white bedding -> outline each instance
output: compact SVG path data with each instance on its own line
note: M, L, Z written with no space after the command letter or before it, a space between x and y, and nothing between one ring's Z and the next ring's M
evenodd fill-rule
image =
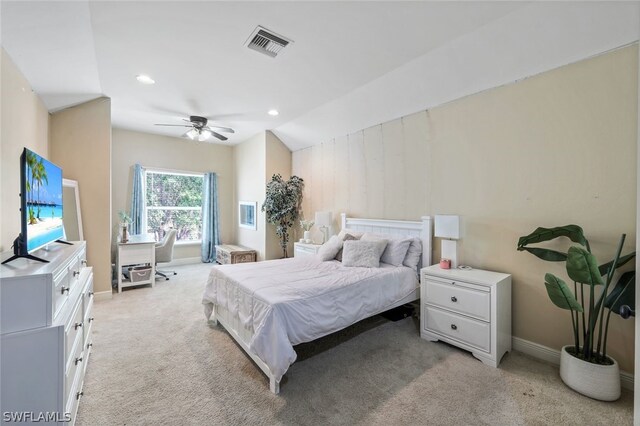
M321 262L311 255L306 257L240 264L215 266L211 271L203 296L206 317L210 318L215 306L224 306L242 325L254 334L248 348L264 361L278 382L297 357L292 345L311 341L344 328L358 321L380 312L414 292L419 285L416 270L405 266L396 267L384 264L379 268L346 267L337 261Z

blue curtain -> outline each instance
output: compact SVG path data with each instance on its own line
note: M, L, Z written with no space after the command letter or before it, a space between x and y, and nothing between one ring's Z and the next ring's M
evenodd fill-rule
M203 220L202 242L201 255L202 262L207 263L215 262L216 254L215 245L220 244L219 229L218 194L217 181L217 177L216 173L205 173L204 177L203 194L203 206L202 210Z
M135 164L134 167L133 182L131 206L131 217L132 221L130 231L131 234L139 234L144 232L143 227L144 205L144 194L143 190L144 170L140 164Z

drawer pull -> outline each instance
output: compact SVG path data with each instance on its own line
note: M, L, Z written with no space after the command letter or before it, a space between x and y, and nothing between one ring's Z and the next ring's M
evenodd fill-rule
M93 296L94 294L93 290L92 292L91 290L88 294L90 295L88 296Z
M451 329L453 330L457 330L457 326L455 324L451 324Z
M90 317L89 320L89 322L92 322L94 319L94 317Z
M81 391L80 391L76 393L76 399L80 399L81 396L83 396L83 392Z
M87 349L91 348L93 345L92 343L88 343L87 345Z
M73 271L73 276L76 277L81 274L80 273L79 271L78 271Z
M82 261L81 259L81 264L83 265L87 265L87 261L88 260L84 259Z
M75 323L74 327L77 331L78 328L83 326L83 322L79 322L81 323Z
M75 365L79 364L78 363L83 361L83 357L77 357L79 358L75 358Z
M61 294L64 294L66 291L68 294L69 290L69 287L66 287L62 286L61 289Z
M452 302L457 302L457 298L454 296L452 296L451 299Z

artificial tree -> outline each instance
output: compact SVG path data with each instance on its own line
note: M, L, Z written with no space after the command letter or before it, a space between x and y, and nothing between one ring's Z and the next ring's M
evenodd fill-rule
M280 174L274 174L271 181L266 184L266 196L263 204L261 210L266 213L266 219L268 223L275 225L276 229L276 233L280 239L280 245L283 251L283 258L288 257L288 253L287 248L289 240L289 230L299 218L303 194L304 182L302 178L293 175L288 181L285 181Z

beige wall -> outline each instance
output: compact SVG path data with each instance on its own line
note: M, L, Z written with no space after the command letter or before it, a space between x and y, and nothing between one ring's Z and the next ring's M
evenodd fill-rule
M41 100L32 90L28 82L13 62L4 49L0 48L1 52L0 109L0 162L0 251L10 250L14 239L19 235L21 229L20 198L20 166L19 159L24 147L28 148L44 157L49 159L49 144L48 140L49 124L49 114Z
M220 218L220 230L222 242L233 239L233 171L232 148L226 145L196 142L183 139L113 128L113 139L112 162L113 179L112 192L113 202L111 214L113 222L117 224L119 211L130 211L133 165L139 163L144 167L196 172L216 172L218 177L219 210ZM174 259L201 257L201 244L175 245L174 252Z
M62 167L64 177L78 181L84 236L87 243L88 264L94 268L94 288L96 292L111 292L110 238L111 232L111 100L107 98L101 98L52 114L50 124L50 152L51 160Z
M280 174L285 179L291 178L291 163L292 157L291 152L271 131L266 131L266 159L265 184L270 181L274 174ZM276 233L275 226L271 224L267 224L266 229L266 259L277 259L283 257L283 251L280 245L280 240ZM295 236L295 229L299 226L295 224L289 235L290 238L287 250L289 258L293 256L293 243ZM261 200L264 201L264 193Z
M258 134L244 142L234 147L235 180L235 213L236 243L257 250L259 260L267 260L281 258L283 254L273 225L266 223L265 213L260 210L265 198L266 183L270 180L273 174L279 173L285 178L289 178L291 174L291 152L272 132L266 131ZM248 201L257 202L258 207L257 216L257 231L238 227L237 214L237 205L239 201ZM291 240L288 251L288 255L293 256Z
M572 332L568 312L557 309L548 299L543 282L544 272L551 271L563 275L563 266L544 262L528 254L515 251L517 239L539 226L554 226L575 223L583 226L595 253L603 262L611 256L621 233L627 233L626 251L634 250L636 223L636 184L638 47L632 46L538 75L516 83L490 90L293 153L293 173L305 179L306 187L303 209L308 218L317 210L332 210L338 227L337 213L344 211L354 216L396 219L415 219L425 214L448 213L461 215L463 221L462 248L463 261L469 265L513 274L513 335L557 349L571 340ZM619 361L623 370L633 371L634 323L612 315L609 353ZM434 246L434 261L439 255L439 243L436 239Z
M265 231L266 227L265 214L261 210L261 206L264 200L266 165L265 161L266 155L265 133L262 132L244 142L234 146L235 191L234 218L235 237L236 243L253 249L257 251L259 260L266 260L266 240ZM239 201L257 202L257 230L242 228L238 227L238 210L237 206Z

